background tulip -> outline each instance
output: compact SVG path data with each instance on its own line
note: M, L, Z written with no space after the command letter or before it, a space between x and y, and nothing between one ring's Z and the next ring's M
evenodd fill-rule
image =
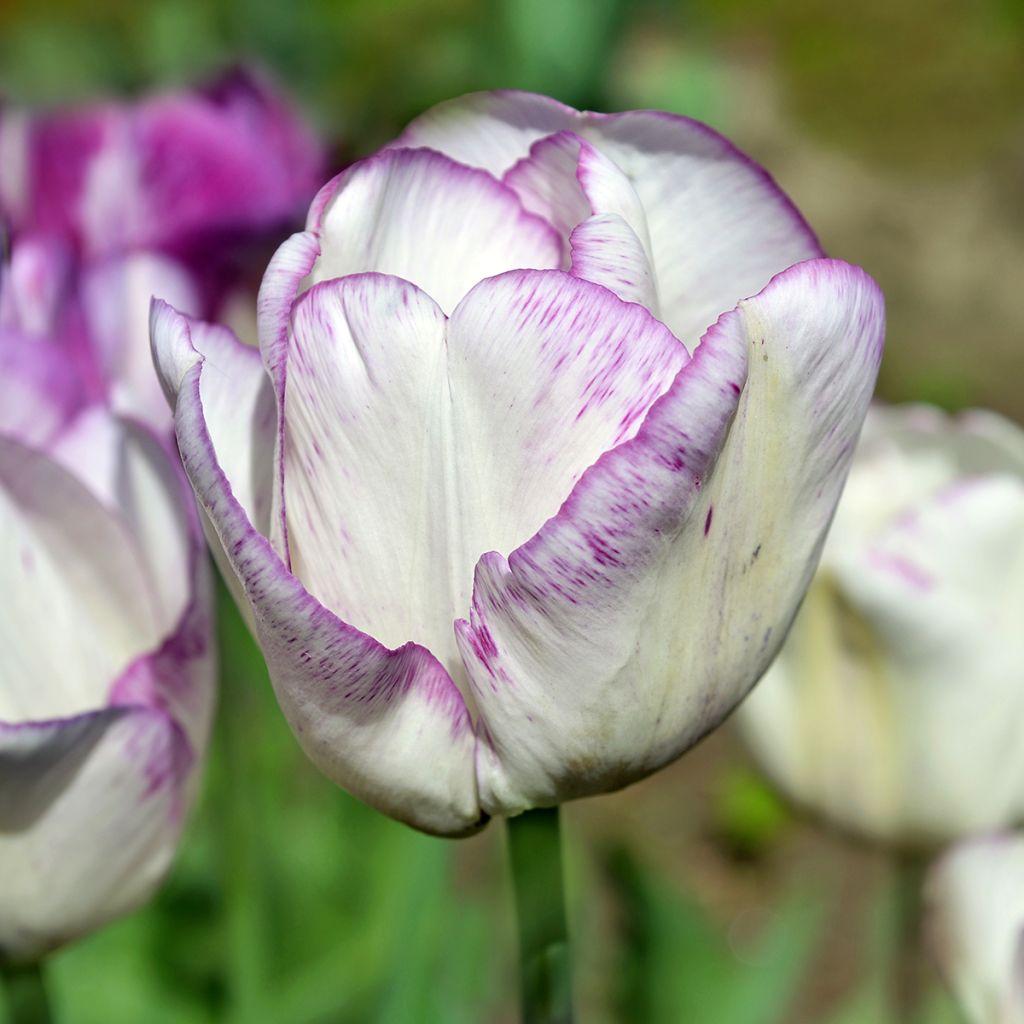
M766 174L703 124L662 114L584 115L544 97L508 93L465 97L427 113L393 147L349 169L320 191L305 231L281 246L264 279L259 301L261 359L219 328L189 320L157 302L151 325L158 368L174 407L179 450L266 657L280 703L305 750L328 775L377 807L426 831L459 835L487 819L626 785L678 756L727 715L772 659L813 571L875 379L884 320L879 290L861 270L819 256L812 232Z
M945 854L930 872L926 885L928 938L934 954L971 1024L1020 1024L1024 1019L1024 837L1006 834L981 837L961 843Z
M168 871L206 747L215 689L210 583L196 511L176 460L163 442L142 426L115 416L89 396L89 383L75 359L81 341L60 303L32 308L32 299L59 291L43 260L36 274L8 274L1 304L6 320L0 331L0 491L3 538L0 570L6 592L0 682L0 963L28 961L141 904ZM70 333L53 337L32 332L27 326L67 327ZM39 291L25 293L18 282L34 281Z
M1018 739L1024 726L1024 632L1024 431L996 415L976 411L952 418L928 407L873 408L818 573L787 643L772 669L741 709L737 719L758 760L792 799L848 829L897 843L931 843L1013 822L1024 813L1024 751Z
M156 292L193 316L221 316L248 290L250 302L261 264L282 234L292 227L320 182L324 158L321 147L294 109L259 74L241 69L222 76L205 89L145 97L133 103L109 103L44 113L0 108L0 215L13 241L11 268L25 311L8 310L7 319L35 331L46 330L38 321L57 312L63 319L58 332L87 333L94 392L116 410L164 432L171 424L152 365L147 337L149 300ZM46 296L32 280L33 272L51 289Z

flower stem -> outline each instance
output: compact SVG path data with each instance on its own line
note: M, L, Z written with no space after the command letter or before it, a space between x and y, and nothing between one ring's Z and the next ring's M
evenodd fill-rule
M3 970L7 1001L7 1018L11 1024L49 1024L52 1020L49 1003L43 979L41 967L38 963L21 967L8 967Z
M894 1020L910 1022L919 1009L924 985L921 934L922 890L926 861L922 856L913 852L898 851L893 854L892 878L893 896L893 910L891 996Z
M523 1024L572 1024L572 1006L569 939L567 934L559 814L557 808L531 810L508 820L508 836L520 940L520 976Z

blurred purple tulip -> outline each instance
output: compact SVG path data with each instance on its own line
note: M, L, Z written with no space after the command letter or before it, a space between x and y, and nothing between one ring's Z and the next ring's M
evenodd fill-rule
M169 430L170 420L152 365L147 334L150 296L157 293L193 315L214 318L237 303L238 295L255 286L258 270L280 238L298 219L320 182L323 150L293 109L267 83L250 71L233 71L207 89L46 113L0 109L0 215L11 234L12 252L0 319L36 333L60 333L90 395L160 430Z

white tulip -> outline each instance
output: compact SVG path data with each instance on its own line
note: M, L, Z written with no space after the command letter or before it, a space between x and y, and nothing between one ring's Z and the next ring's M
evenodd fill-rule
M1024 431L993 413L971 412L954 419L928 407L872 409L814 582L781 655L738 713L739 723L758 760L792 800L845 828L885 841L925 845L1019 820L1024 810L1024 558Z

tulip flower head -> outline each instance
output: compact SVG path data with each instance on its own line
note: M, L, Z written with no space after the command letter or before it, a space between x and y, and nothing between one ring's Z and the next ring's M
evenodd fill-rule
M1024 1020L1024 836L1007 834L979 837L963 842L946 853L929 874L926 885L927 926L926 932L933 954L971 1024L1022 1024Z
M873 408L815 581L783 652L736 717L757 758L791 798L843 827L887 842L926 845L1008 825L1024 816L1024 632L1024 431L993 413L971 412L952 419L934 408Z
M169 415L152 364L148 340L148 303L155 292L193 316L219 316L247 285L249 250L292 229L319 183L324 154L316 140L284 99L255 73L239 70L222 77L208 88L43 113L0 107L0 216L14 241L10 274L18 280L20 300L36 321L51 309L78 319L75 326L61 325L57 333L84 331L89 335L90 360L102 376L101 398L118 412L143 421L159 431L170 431ZM40 296L31 275L51 284L61 282L51 295Z
M279 249L259 293L260 354L158 302L151 317L153 342L185 466L268 664L280 703L304 749L327 775L388 814L433 833L463 835L488 818L613 789L645 776L686 750L728 713L771 661L812 573L873 387L884 332L880 291L861 270L824 258L806 223L766 174L708 127L659 113L586 114L533 94L467 96L426 113L392 146L341 173L314 200L306 229Z
M89 397L77 336L46 337L27 329L29 300L8 274L0 303L6 317L20 309L21 326L0 325L0 511L3 540L0 569L9 599L4 611L0 690L0 961L29 961L143 903L166 874L191 799L207 741L214 689L210 584L196 510L176 459L165 443L140 425L117 417ZM56 309L35 309L37 325L68 322ZM37 275L38 297L54 292Z

